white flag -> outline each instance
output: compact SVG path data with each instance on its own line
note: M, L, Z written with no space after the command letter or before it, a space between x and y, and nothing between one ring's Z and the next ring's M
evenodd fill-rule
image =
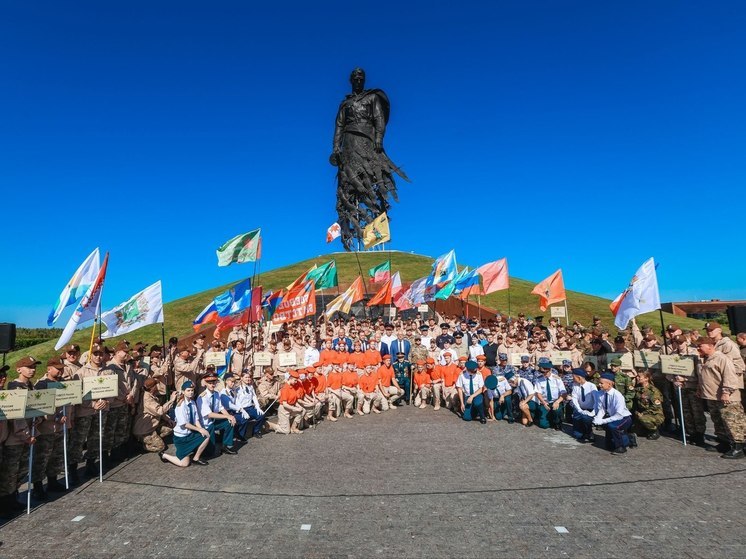
M70 306L78 302L85 294L95 280L100 268L100 261L99 250L97 247L85 260L79 267L65 286L47 320L47 325L51 327L57 320L66 307Z
M121 335L151 324L164 322L161 281L160 280L136 294L126 301L113 309L102 314L101 321L106 325L107 330L101 337L105 339Z
M656 269L654 258L650 257L637 271L626 290L616 298L610 307L615 317L615 325L620 329L625 329L631 319L641 314L660 309L661 305L658 287Z
M80 325L95 318L100 311L100 301L108 263L109 253L107 252L105 256L104 261L95 279L80 302L64 329L60 338L55 346L55 350L61 349L71 338L76 328Z

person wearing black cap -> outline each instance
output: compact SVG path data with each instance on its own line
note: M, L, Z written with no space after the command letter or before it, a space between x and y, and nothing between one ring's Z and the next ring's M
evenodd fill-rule
M428 325L423 324L419 328L422 346L425 348L429 348L431 338L431 334L430 329ZM427 358L419 356L421 357L417 357L417 361L421 358Z
M569 397L572 408L572 415L573 437L581 443L592 442L596 439L593 434L593 419L595 415L595 401L597 389L595 385L587 381L587 372L579 367L572 370L573 384L571 395Z
M632 423L632 416L621 393L614 388L615 375L609 371L601 374L599 382L600 390L596 400L595 415L593 421L594 425L604 426L606 433L606 449L611 450L613 455L619 455L627 452L627 447L631 444L627 433Z
M534 417L534 421L540 428L545 429L551 427L556 430L561 430L564 413L564 402L567 391L560 378L554 374L551 361L546 358L540 358L538 364L543 377L536 381L534 386L536 393L534 401L530 403Z
M220 395L216 389L217 384L219 379L214 372L206 375L203 379L206 389L197 399L197 404L204 427L208 430L211 442L214 446L215 432L219 431L222 432L222 449L223 453L232 455L238 453L233 449L234 439L234 428L236 424L236 419L224 407L221 401Z
M32 436L32 430L29 420L23 419L8 421L8 436L4 443L2 463L0 461L0 515L8 516L14 512L25 509L17 500L19 480L24 480L28 474L28 458L30 446L36 442L36 437ZM14 364L19 377L8 384L8 390L32 390L31 380L36 372L36 366L41 363L32 357L24 357Z
M476 373L478 365L475 361L466 361L466 369L459 377L456 383L456 387L459 400L461 415L462 419L468 421L479 419L481 425L486 423L483 400L484 384L482 376Z
M444 342L448 341L449 344L454 344L455 339L450 333L450 326L447 322L440 323L441 334L437 336L435 340L436 344L439 349L444 349ZM458 354L455 358L457 360L458 358Z

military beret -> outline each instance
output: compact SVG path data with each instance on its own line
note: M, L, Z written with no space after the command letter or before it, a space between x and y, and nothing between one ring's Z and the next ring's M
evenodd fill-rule
M457 359L461 362L465 362L469 359L467 357L463 356L462 356Z
M541 368L551 369L552 368L552 364L551 360L545 357L543 357L538 360L538 367Z
M574 376L578 376L582 378L587 379L587 374L585 370L580 368L576 368L571 371Z
M469 360L467 361L465 367L466 365L467 370L472 371L476 370L478 368L478 364L475 361Z
M194 388L194 384L192 381L188 380L182 384L181 390L183 391L190 388Z
M477 362L478 361L486 361L486 356L482 354L478 355L476 357Z
M426 364L435 364L435 360L433 358L429 357L425 360Z
M669 324L667 328L668 331L672 332L680 329L680 327L678 325L674 324Z
M508 359L508 355L505 353L499 353L498 355L498 359L501 360L506 360Z
M600 378L603 379L608 380L612 382L615 382L615 378L616 378L614 374L609 372L605 372L600 375Z
M426 365L426 361L424 360L418 360L416 363L416 365Z
M389 354L387 354L382 357L383 360L391 360L391 355Z
M543 317L544 318L541 314L540 316L536 316L535 319L537 321L543 321Z
M314 373L316 372L316 368L312 366L310 366L306 368L306 372L310 373Z
M510 380L515 377L515 373L511 371L508 371L504 376L505 379L509 381Z

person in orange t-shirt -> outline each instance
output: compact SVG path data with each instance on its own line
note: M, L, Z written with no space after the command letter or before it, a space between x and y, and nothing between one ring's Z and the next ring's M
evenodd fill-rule
M319 360L322 365L329 365L335 363L335 357L338 353L332 349L332 340L328 338L324 341L324 346L320 353Z
M435 360L431 358L426 358L426 371L429 375L432 382L431 389L433 397L434 409L436 411L440 409L443 381L440 369L440 367L435 365Z
M268 422L268 426L276 432L284 434L297 433L302 433L299 428L304 409L298 403L299 372L290 369L288 381L283 385L279 395L278 420L277 424Z
M416 370L414 374L414 383L415 387L414 394L414 405L422 409L426 407L426 402L430 395L431 379L426 370L426 360L419 360L416 365Z
M299 371L301 374L301 381L305 394L299 403L305 409L304 419L309 422L314 421L318 418L321 408L315 393L315 384L313 378L314 376L315 368L311 367Z
M358 406L357 411L359 415L369 414L371 410L375 413L380 413L381 401L381 397L378 391L379 378L371 371L372 367L368 367L359 378Z
M347 351L347 346L344 344L340 344L337 349L335 354L333 358L333 363L342 365L348 363L349 363L350 354Z
M317 363L307 369L308 370L313 369L313 376L312 381L314 385L314 391L317 401L320 405L320 414L323 415L323 410L324 406L328 407L329 397L328 399L327 378L320 366L321 364Z
M329 399L329 407L328 418L332 421L336 421L338 416L342 414L342 399L341 394L343 374L340 366L336 365L332 365L326 377Z
M364 368L367 363L367 357L365 353L361 349L361 342L357 339L353 344L353 352L348 355L348 363L352 365L356 368Z
M342 387L340 391L340 398L344 407L344 415L349 418L353 417L352 413L355 397L357 393L359 376L354 369L347 369L342 374Z
M462 372L457 365L452 362L450 354L444 354L445 364L440 366L441 377L443 381L443 399L445 407L450 410L455 410L456 403L458 402L458 397L455 385L456 381Z
M366 357L366 365L380 365L383 359L378 346L378 342L372 339L369 343L369 348L364 352Z
M375 375L378 379L381 398L382 408L384 411L397 408L396 402L404 395L404 391L397 382L394 369L391 363L390 359L386 359L383 364L377 368Z

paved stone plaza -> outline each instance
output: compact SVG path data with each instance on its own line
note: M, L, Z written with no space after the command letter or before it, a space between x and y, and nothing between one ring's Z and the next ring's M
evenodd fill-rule
M323 423L299 436L268 435L245 445L236 456L222 456L205 467L193 466L183 470L161 463L156 455L142 455L112 470L102 484L95 481L2 527L0 557L216 557L574 557L746 557L746 534L742 501L746 476L746 461L728 461L672 439L642 440L639 448L617 458L598 447L580 445L563 433L503 424L465 424L447 411L406 407L385 414Z

